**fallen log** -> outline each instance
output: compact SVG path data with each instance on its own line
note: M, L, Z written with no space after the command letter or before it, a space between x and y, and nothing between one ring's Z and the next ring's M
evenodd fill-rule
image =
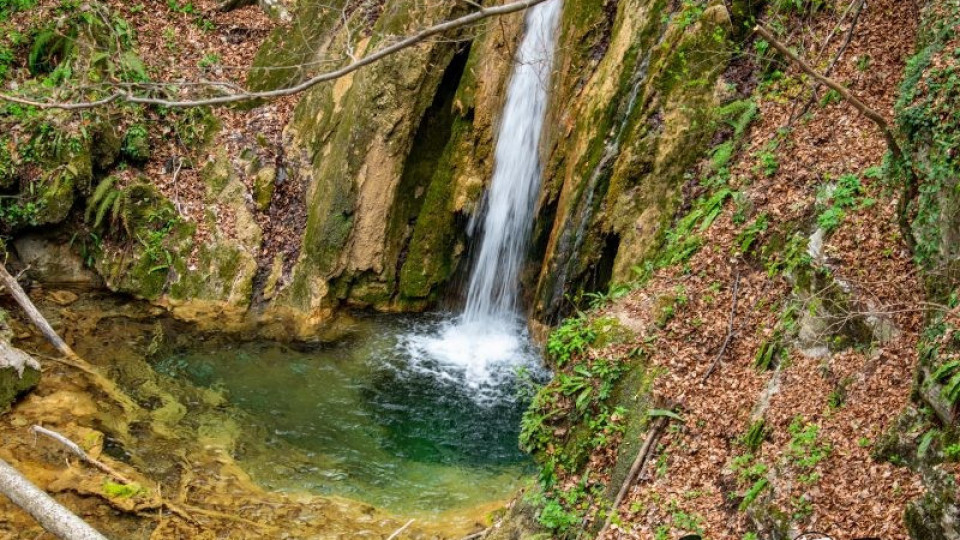
M114 382L100 373L91 365L82 358L59 336L12 275L6 269L4 265L0 263L0 285L6 289L48 342L56 348L65 358L64 363L82 371L91 377L92 382L113 400L122 407L127 414L136 415L142 411Z
M0 459L0 492L33 517L44 529L62 540L107 540L103 535L30 482L8 463Z
M636 457L615 498L605 522L596 537L598 538L602 537L603 533L609 528L618 512L618 508L623 501L630 487L634 482L648 460L651 453L654 447L654 444L669 421L669 417L659 417L653 424L648 432L647 439Z

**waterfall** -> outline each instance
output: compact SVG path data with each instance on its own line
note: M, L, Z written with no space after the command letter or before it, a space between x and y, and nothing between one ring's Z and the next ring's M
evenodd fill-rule
M528 16L526 33L517 52L514 71L509 85L495 150L494 172L485 203L486 212L481 232L482 237L469 284L466 308L462 316L464 321L472 323L501 321L515 315L520 268L525 255L533 220L532 216L540 183L539 147L547 102L549 78L555 46L555 33L561 5L559 0L551 0L533 7Z
M504 387L503 381L514 377L517 367L538 370L537 357L528 340L525 323L518 305L519 273L527 251L541 175L539 149L547 102L561 4L561 0L550 0L532 7L527 15L525 33L517 51L497 137L493 175L484 202L478 249L470 275L466 307L458 317L441 323L439 328L423 329L405 336L400 342L414 363L443 377L453 379L480 390L477 396L486 397ZM449 367L457 369L457 374L450 374Z

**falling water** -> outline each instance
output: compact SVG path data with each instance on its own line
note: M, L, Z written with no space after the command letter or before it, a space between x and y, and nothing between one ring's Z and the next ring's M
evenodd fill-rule
M439 373L450 374L442 368L452 366L461 369L466 384L482 389L496 388L500 379L520 366L535 364L517 302L520 269L526 253L540 181L539 147L548 97L549 77L552 67L561 0L549 0L532 8L528 14L525 34L517 52L498 135L493 176L486 198L479 248L471 273L465 310L459 317L434 331L410 335L401 342L414 359L419 359Z
M529 238L535 201L540 183L539 147L547 100L547 90L554 49L554 35L560 7L560 1L552 0L534 7L529 15L527 32L517 53L516 66L508 91L496 148L494 171L486 202L486 210L479 252L472 272L463 320L468 323L500 321L515 314L519 272Z

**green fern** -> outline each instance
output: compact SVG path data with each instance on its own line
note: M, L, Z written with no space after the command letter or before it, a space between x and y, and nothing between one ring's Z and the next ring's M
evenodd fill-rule
M117 190L113 190L108 192L108 193L97 208L96 216L93 224L93 228L96 229L100 227L106 215L119 201L121 197L121 193Z
M960 360L952 360L942 365L933 373L932 377L935 381L944 384L942 395L953 405L960 403Z
M99 209L102 203L108 196L111 191L115 191L113 188L116 178L111 176L104 179L98 184L88 201L87 208L85 214L85 221L90 222L94 216L101 213Z

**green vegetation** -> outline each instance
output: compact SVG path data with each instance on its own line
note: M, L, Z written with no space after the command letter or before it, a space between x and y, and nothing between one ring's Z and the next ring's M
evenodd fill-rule
M752 453L756 453L760 448L765 439L769 436L769 432L763 419L759 419L751 424L747 432L739 440L740 444Z
M103 491L108 497L120 499L130 498L147 493L147 490L138 483L124 484L114 482L109 480L105 480L102 487Z
M838 178L835 185L829 185L821 189L818 195L819 205L822 209L817 219L817 224L828 233L834 232L844 220L846 211L857 206L869 206L875 202L871 199L862 199L863 189L859 177L852 174L846 174Z
M801 417L797 416L790 425L788 429L791 435L787 451L788 462L798 470L798 480L804 484L814 484L821 476L812 470L824 459L830 455L832 448L827 444L818 442L819 428L816 424L808 423Z
M562 489L557 481L577 472L593 449L607 444L623 430L627 410L615 404L613 398L622 376L636 365L643 352L636 350L624 358L613 358L592 353L608 344L618 342L626 337L616 320L609 318L590 318L583 314L567 320L550 335L547 344L547 355L559 370L552 381L537 392L522 419L520 439L521 448L533 455L540 465L540 489L532 502L540 507L539 520L541 525L561 534L581 520L590 503L603 489L603 485L590 482L586 476L573 489Z

